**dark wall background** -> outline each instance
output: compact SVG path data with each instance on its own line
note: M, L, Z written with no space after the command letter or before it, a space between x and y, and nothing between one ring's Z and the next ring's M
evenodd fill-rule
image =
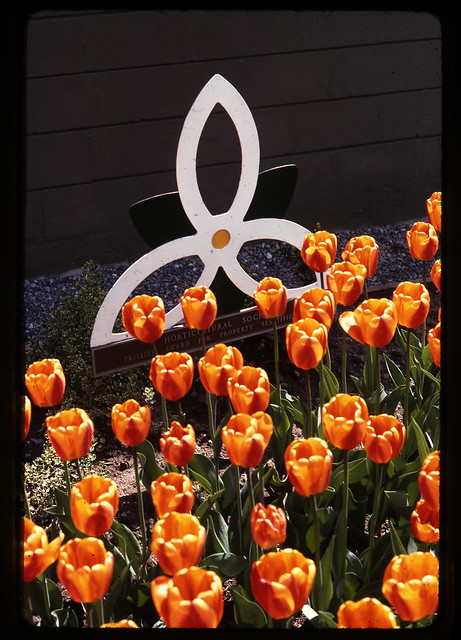
M184 119L199 91L214 73L220 73L238 89L251 109L259 133L261 152L260 170L295 162L299 170L297 187L287 217L312 229L317 221L329 231L426 218L425 199L441 187L441 28L437 17L423 12L367 11L43 11L31 15L26 27L26 67L25 90L26 122L25 265L26 278L78 269L90 258L101 264L135 260L149 249L134 229L128 213L131 204L144 198L177 189L175 177L176 150ZM240 155L235 129L227 116L217 113L209 118L199 148L199 182L206 203L214 214L226 211L231 202L238 182Z

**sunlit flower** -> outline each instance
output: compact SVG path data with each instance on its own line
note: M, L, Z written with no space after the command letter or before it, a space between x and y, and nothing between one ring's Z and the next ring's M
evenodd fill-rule
M189 392L193 381L194 367L192 358L188 353L170 352L165 354L155 356L152 360L149 373L149 377L155 389L166 399L174 402L184 397Z
M26 387L32 401L36 406L45 407L55 406L60 404L64 394L66 385L66 381L62 366L59 360L51 358L34 362L29 366L25 375L25 381Z
M439 367L441 366L441 322L439 321L435 326L427 332L427 341L429 345L430 349L431 356L434 364Z
M430 309L430 296L428 291L422 283L412 282L400 282L394 291L392 300L394 304L397 315L397 324L413 329L419 327L427 317Z
M296 492L302 495L307 496L314 495L323 491L327 487L331 477L333 456L327 444L323 439L316 437L294 439L287 447L284 454L284 461L289 479Z
M111 412L111 423L112 429L117 439L126 446L135 447L146 439L149 433L151 425L151 411L148 405L140 406L138 402L133 399L129 399L123 403L113 405Z
M368 408L364 399L359 396L342 393L338 393L330 399L331 400L322 406L322 422L325 435L330 442L335 446L341 449L350 450L359 445L363 440L366 434L369 417Z
M333 294L336 304L340 304L344 306L350 306L356 302L362 292L367 274L366 267L359 262L355 263L346 261L333 264L329 273L326 274L327 285L329 289Z
M164 573L171 575L182 569L198 564L204 548L206 537L206 529L200 523L197 517L189 513L182 513L173 511L166 514L163 518L156 521L153 528L150 548L157 559Z
M64 533L60 532L57 537L50 542L44 529L36 524L27 517L23 517L23 549L24 553L23 572L23 580L26 582L31 582L57 560L60 547L64 539Z
M285 312L287 304L287 289L280 279L272 277L264 277L259 283L256 291L253 295L259 314L264 318L274 318L282 316Z
M380 348L388 344L394 336L397 324L397 315L395 307L392 301L385 298L377 299L372 298L364 300L354 311L345 311L339 317L339 322L344 331L352 338L358 342L378 348Z
M294 300L293 313L293 322L306 318L312 318L325 325L327 329L330 329L334 319L335 311L335 299L332 292L319 287L306 290L303 294Z
M270 386L268 376L264 369L247 365L243 367L236 375L228 380L228 394L234 409L237 413L246 413L250 415L259 411L265 411L269 404L270 396Z
M243 356L237 347L229 346L219 342L216 346L210 347L202 357L198 360L198 368L201 382L205 389L210 393L221 396L228 396L228 380L236 376L239 371L244 367Z
M438 237L435 229L431 223L423 222L419 221L414 223L409 231L407 231L406 237L411 256L416 259L424 261L432 260L437 251L439 243Z
M338 624L338 628L360 628L364 629L375 628L396 628L398 627L396 618L390 607L384 604L375 598L369 597L365 597L355 602L350 600L343 602L340 606L337 613Z
M185 321L189 329L207 330L213 323L217 314L217 303L215 295L208 287L202 286L197 286L186 289L181 297L180 301Z
M337 238L335 234L324 231L318 231L314 233L309 233L305 236L301 250L301 257L307 266L316 272L324 272L328 270L335 261L337 249Z
M269 442L273 432L273 423L269 414L262 411L258 411L252 414L240 413L235 413L231 415L228 421L223 427L221 431L222 440L227 452L229 459L233 465L247 468L256 467L262 459L265 450Z
M170 430L163 433L160 438L160 447L164 457L167 462L176 466L184 466L188 464L194 455L196 446L196 438L194 428L189 424L182 426L180 422L176 421L171 421Z
M143 295L135 296L122 306L122 320L124 327L129 334L139 340L145 343L153 343L159 339L163 333L165 325L165 312L163 300L157 296Z
M31 402L28 396L24 394L23 398L22 419L22 428L21 439L24 440L26 439L29 432L31 420L31 413L32 409Z
M424 499L420 499L417 503L415 508L412 513L410 519L410 523L411 531L414 537L423 542L434 543L439 541L440 533L439 531L440 513L438 508L433 509L428 505Z
M98 537L107 532L111 527L119 506L119 497L116 484L113 480L93 474L84 478L72 487L70 501L72 521L78 530L88 536Z
M441 291L442 276L441 265L441 259L437 259L434 263L431 269L430 274L432 280L434 284L439 291Z
M395 458L401 450L406 434L406 430L404 424L400 422L393 416L385 414L369 416L365 434L363 438L363 444L367 454L374 462L382 464L386 463Z
M439 233L442 227L442 192L434 192L431 197L426 200L426 204L429 224L430 222Z
M46 419L47 433L54 450L62 461L68 461L81 458L87 455L90 449L94 431L94 426L92 421L83 409L76 408L72 408L47 417Z
M342 255L343 260L356 264L361 264L367 269L367 277L373 276L376 272L379 252L379 248L377 242L373 237L365 235L351 238L347 243L343 252Z
M438 509L440 498L440 453L438 450L429 453L424 459L418 475L418 483L420 491L422 497L431 509Z
M194 503L194 493L193 486L189 478L185 474L174 472L168 472L161 475L151 483L151 495L158 518L163 518L168 512L175 511L183 513L190 513Z
M259 502L253 507L251 514L250 522L253 539L262 548L266 550L284 542L286 538L286 531L287 523L285 513L281 507L276 507L273 503L266 506Z
M286 338L286 346L289 359L295 366L303 370L309 370L315 368L323 359L326 353L328 342L328 330L325 325L312 318L304 318L287 326L285 334Z

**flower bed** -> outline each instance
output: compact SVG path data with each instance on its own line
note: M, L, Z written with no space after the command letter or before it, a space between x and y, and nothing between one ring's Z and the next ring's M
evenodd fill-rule
M53 520L47 531L31 521L26 497L24 527L24 603L26 620L44 626L89 626L283 628L424 627L435 621L438 605L440 383L440 317L429 316L430 305L437 308L441 263L437 259L426 282L425 266L438 252L441 212L440 193L427 201L428 222L416 222L407 233L408 251L423 267L423 282L401 282L388 297L374 298L366 283L377 270L379 247L372 236L352 237L338 261L336 235L323 230L306 236L300 255L307 266L322 275L322 286L307 291L294 302L293 321L281 335L275 319L286 311L286 289L279 278L263 278L253 296L259 313L273 323L269 374L259 361L247 361L237 346L219 345L206 349L196 361L188 353L157 353L147 374L159 407L163 427L160 439L151 438L152 411L132 398L123 398L112 407L111 424L114 438L131 457L139 530L120 521L117 474L110 478L81 472L95 435L93 421L83 408L60 409L66 389L66 373L55 357L32 363L26 373L24 440L34 407L50 408L45 422L57 463L64 468L65 486L55 490L55 504L46 510ZM141 294L124 305L121 318L127 331L140 341L154 344L163 333L165 313L162 298ZM215 320L218 306L212 290L191 286L181 297L185 323L203 333ZM209 453L200 448L190 415L202 398L206 407ZM349 353L362 350L363 370L350 370ZM297 387L287 385L287 367L296 373ZM197 373L202 391L189 401ZM80 479L71 482L71 469Z

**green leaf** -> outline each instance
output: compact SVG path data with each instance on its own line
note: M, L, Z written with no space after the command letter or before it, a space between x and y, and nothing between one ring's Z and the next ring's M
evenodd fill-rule
M248 561L244 558L231 553L215 553L204 558L201 562L201 567L214 570L226 577L224 578L234 577L243 571L248 568Z
M393 524L391 519L389 519L391 542L393 550L394 555L406 554L406 550Z
M385 364L392 381L396 387L401 387L405 388L406 384L406 378L398 366L394 363L392 359L388 357L385 353L383 353Z
M236 623L239 627L254 628L264 628L267 624L267 618L265 613L258 603L250 600L248 598L242 591L240 587L231 588L234 601L234 618Z
M333 591L332 570L331 572L335 536L332 536L325 552L321 559L322 577L323 580L321 592L319 594L319 609L326 610L330 602L333 595Z
M201 524L208 514L209 511L218 498L224 493L226 489L222 488L210 496L199 505L193 514L200 520Z
M429 447L425 436L423 432L420 427L412 416L410 424L411 428L412 428L416 438L417 447L419 456L421 463L423 462L425 457L429 454Z
M77 616L74 610L69 607L57 609L51 612L54 619L56 627L63 627L78 628L79 624Z
M339 382L337 378L331 370L323 363L323 374L324 382L329 399L339 392ZM315 369L319 370L319 366Z
M165 473L165 469L159 466L156 460L155 451L151 442L146 439L143 442L136 446L136 450L141 464L140 479L145 488L150 492L151 483L161 475Z
M141 552L141 547L134 533L125 525L116 521L114 521L111 527L110 531L112 531L116 537L118 542L119 548L126 560L130 565L135 574L139 571L142 551Z
M197 481L208 493L213 494L213 486L215 482L215 472L214 463L208 458L205 455L196 453L192 458L188 466L192 474Z
M361 480L367 473L367 461L364 453L361 458L349 461L348 467L349 485L351 485ZM330 481L330 486L337 491L339 487L344 480L344 467L342 461L332 474Z
M221 514L216 511L210 511L207 519L209 539L207 535L207 543L211 544L217 553L230 553L228 525Z

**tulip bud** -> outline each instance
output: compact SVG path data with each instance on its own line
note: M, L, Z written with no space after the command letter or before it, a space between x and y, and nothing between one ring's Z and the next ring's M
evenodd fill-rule
M415 222L407 232L406 237L411 256L416 259L424 261L431 260L437 252L439 241L436 231L432 224L423 222Z
M373 237L365 235L351 238L346 245L342 255L343 260L356 264L362 264L366 269L367 274L366 277L370 277L376 274L379 251L378 245Z
M228 393L235 412L242 413L253 414L259 411L265 411L269 404L270 396L270 386L268 376L265 370L259 367L244 366L236 375L228 380Z
M155 523L152 532L151 549L165 574L172 575L184 568L197 565L201 557L204 548L206 537L206 530L195 516L189 513L183 513L172 511Z
M228 396L228 380L235 377L239 371L243 368L243 357L240 351L235 347L229 347L222 343L220 343L207 350L204 356L199 359L198 364L198 368L201 382L205 389L210 393L221 396Z
M94 431L94 426L92 421L84 410L77 408L72 409L59 412L46 418L47 434L56 453L62 461L68 461L81 458L87 455L90 449Z
M251 514L250 522L253 539L261 548L266 550L284 542L286 538L286 531L287 523L285 513L281 507L276 507L273 503L266 506L258 502L253 508Z
M257 411L251 415L243 413L238 413L231 415L226 425L223 426L221 433L223 442L230 460L234 465L249 468L255 467L260 463L273 432L273 424L270 415L261 411Z
M342 393L338 393L330 399L331 400L322 406L322 423L325 435L330 442L335 446L344 450L351 450L360 444L364 439L369 421L369 415L367 405L364 399L359 396Z
M164 304L161 298L157 296L141 295L137 295L122 306L122 322L127 332L132 336L145 343L153 343L159 339L163 333L165 325L165 313Z
M323 439L315 437L311 437L306 439L297 439L292 441L287 447L285 451L284 458L285 465L289 479L296 492L302 495L307 496L314 495L322 492L327 487L331 477L333 456L327 444Z
M294 300L293 315L293 322L306 318L312 318L324 325L329 330L334 320L335 308L335 300L332 292L319 287L306 290L301 296Z
M160 447L165 460L170 464L177 466L184 466L188 464L194 455L196 446L196 438L194 428L189 424L184 427L177 421L172 421L170 430L163 433L160 438Z
M174 402L184 397L189 391L192 385L193 379L194 367L192 358L188 353L170 352L166 354L155 356L152 360L149 373L149 377L155 389L166 399Z
M130 447L135 447L146 439L149 433L151 425L151 411L148 405L141 407L137 401L130 399L121 404L116 404L112 407L111 414L111 423L112 429L117 439L123 444Z
M73 486L71 490L71 517L76 528L81 532L88 536L99 537L108 531L112 525L113 521L118 509L119 499L117 487L113 480L94 475L89 475L84 478Z
M288 355L291 362L297 367L303 370L309 370L315 368L322 360L325 356L328 342L328 330L325 325L312 318L304 318L287 326L286 331L286 346Z

